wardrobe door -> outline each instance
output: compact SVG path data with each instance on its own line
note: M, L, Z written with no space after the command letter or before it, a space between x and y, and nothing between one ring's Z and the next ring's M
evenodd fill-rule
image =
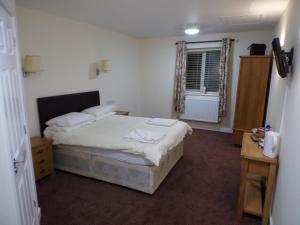
M268 91L269 82L270 68L272 60L272 57L268 56L248 56L246 57L241 57L240 70L236 103L235 117L234 124L234 135L233 140L234 144L240 145L242 141L242 137L244 132L249 132L252 128L257 127L263 126L264 124L265 115Z

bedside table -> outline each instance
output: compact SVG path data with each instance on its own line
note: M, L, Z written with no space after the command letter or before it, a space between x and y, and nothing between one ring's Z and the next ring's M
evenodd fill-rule
M116 111L116 115L121 115L128 116L129 114L129 112L127 111Z
M262 150L258 147L257 143L253 142L251 138L251 133L244 133L241 152L242 163L240 181L240 192L238 206L238 215L241 220L243 213L246 213L261 217L262 217L262 225L266 225L269 224L269 219L271 206L272 196L275 188L276 178L276 173L278 161L277 158L269 158L263 155ZM258 181L248 176L249 174L256 175L259 177L264 177L264 179Z
M31 139L32 153L33 163L34 167L35 179L38 180L46 176L51 174L53 175L54 174L53 159L52 142L50 139L38 137L34 137L32 138Z

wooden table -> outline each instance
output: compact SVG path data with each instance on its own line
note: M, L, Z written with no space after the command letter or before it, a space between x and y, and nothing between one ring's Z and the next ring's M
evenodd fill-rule
M244 212L253 215L262 217L262 225L267 225L268 223L270 212L271 199L274 188L276 177L277 162L277 158L273 159L265 156L262 153L262 149L259 148L257 144L251 140L251 133L245 133L243 137L242 147L241 154L242 162L239 199L238 206L238 215L241 220ZM262 196L262 189L265 185L265 196L263 200ZM263 184L264 178L266 182L264 186ZM261 178L263 179L256 179Z

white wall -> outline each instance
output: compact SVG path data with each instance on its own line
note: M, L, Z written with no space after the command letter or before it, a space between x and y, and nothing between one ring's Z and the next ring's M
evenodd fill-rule
M184 37L151 38L142 40L141 52L142 60L141 64L142 94L142 105L141 103L142 114L146 116L171 117L172 113L174 78L175 62L176 48L174 43L179 40L185 40L189 41L200 40L211 40L220 39L223 37L230 37L238 40L234 43L233 56L233 68L232 75L229 79L229 86L231 86L228 95L228 113L220 125L216 125L207 123L200 123L194 122L190 124L195 127L214 129L223 129L227 130L231 128L233 123L236 95L239 67L239 55L249 55L248 46L253 43L266 43L270 47L273 33L270 29L270 31L257 31L233 33L226 33L214 34L200 35L192 39L188 39ZM270 52L269 47L267 52Z
M228 112L221 124L215 124L195 122L190 122L192 126L202 128L226 130L230 130L233 122L238 74L239 70L239 56L249 54L247 47L252 43L270 43L272 38L272 31L258 31L200 35L193 38L181 37L176 37L141 39L137 39L118 33L110 31L86 24L59 17L39 11L21 7L17 7L20 42L22 55L29 54L41 55L46 70L37 77L24 78L27 111L29 116L29 126L31 135L39 135L39 127L36 103L36 98L40 97L92 90L100 90L102 103L112 100L116 101L119 109L129 110L132 115L166 117L172 117L172 111L175 61L176 48L174 43L179 40L209 40L220 39L227 36L235 39L233 55L233 72L229 79ZM112 64L112 71L95 79L89 79L89 65L104 58L110 59Z
M280 131L281 127L282 117L284 107L284 103L286 92L286 87L290 81L291 77L289 77L282 79L277 72L276 62L274 58L273 64L270 87L269 96L268 110L267 112L266 123L272 125L273 130ZM284 44L283 48L290 48L290 44L287 43L286 36L286 25L288 18L291 14L286 11L280 20L275 28L273 37L279 37L281 40L281 44Z
M139 58L139 40L122 34L99 28L94 26L59 17L39 11L28 9L21 7L17 7L17 17L21 50L21 55L30 54L36 54L41 56L44 64L45 70L39 77L30 77L24 79L27 112L29 119L29 127L31 136L35 135L39 135L39 126L37 113L36 98L40 97L94 90L100 90L101 98L101 104L111 100L116 101L119 109L128 110L134 115L140 115L140 97ZM89 65L102 59L111 59L112 71L106 74L102 74L98 79L90 79L89 72Z
M275 129L281 132L282 137L280 157L280 162L275 194L273 203L272 220L274 225L300 225L300 181L299 177L300 165L299 133L300 121L300 39L300 0L291 0L287 10L281 19L276 30L276 36L280 37L286 51L293 47L295 48L295 54L293 72L288 78L280 79L275 69L271 85L271 93L269 105L269 111L267 115L267 121L274 125Z

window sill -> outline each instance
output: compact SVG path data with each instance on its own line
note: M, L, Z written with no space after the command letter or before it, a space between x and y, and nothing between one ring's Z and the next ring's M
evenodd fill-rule
M219 97L219 93L217 92L209 92L204 94L204 93L190 91L186 91L186 96L200 96L215 97Z

